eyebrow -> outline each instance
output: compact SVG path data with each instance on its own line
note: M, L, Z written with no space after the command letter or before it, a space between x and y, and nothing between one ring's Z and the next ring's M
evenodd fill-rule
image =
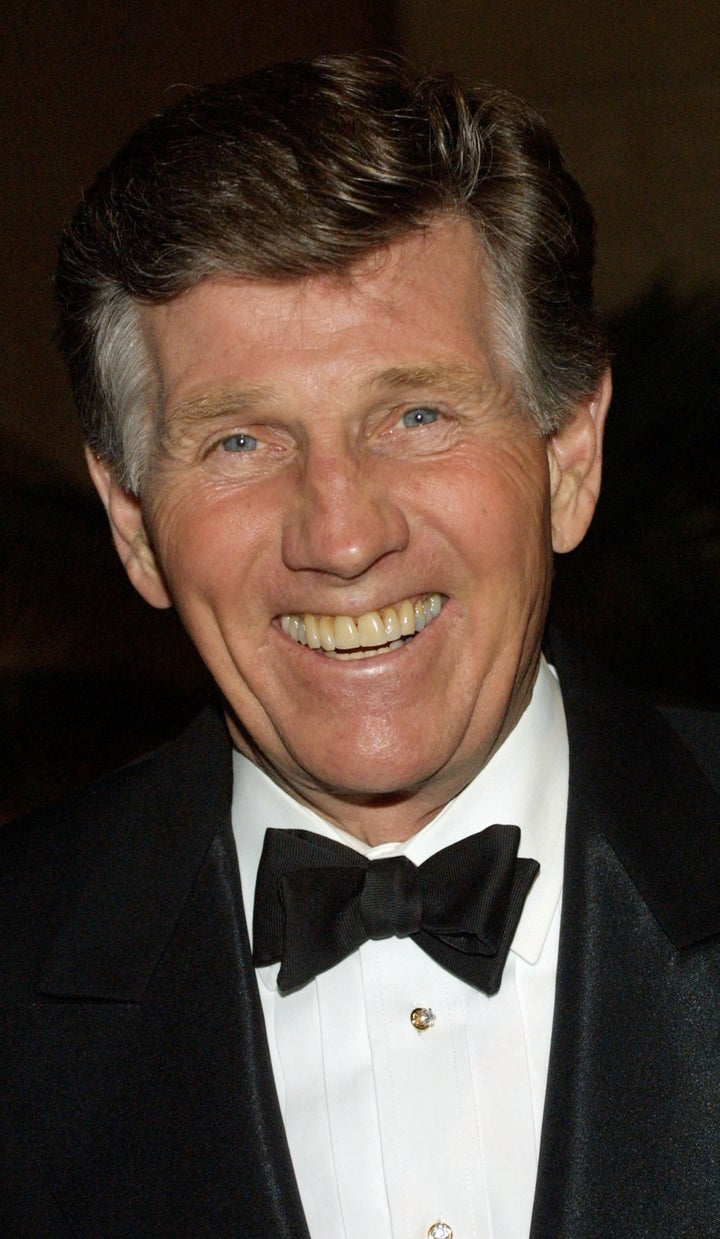
M241 413L260 404L278 404L278 395L273 388L260 383L252 387L220 388L192 396L165 407L165 415L174 418L186 418L193 421L201 421L207 418L215 418L220 413Z
M442 388L455 394L466 395L474 395L484 388L495 385L494 377L489 367L486 372L462 363L450 362L438 362L433 364L414 366L394 366L372 375L363 382L362 386L372 389L378 388L391 391L399 391L417 387Z
M442 389L458 396L476 396L487 388L495 385L492 374L461 363L449 362L438 362L425 365L394 366L359 377L359 391L397 393L419 388ZM279 410L282 402L280 393L270 385L260 384L244 387L232 387L202 392L164 408L161 415L165 430L171 421L174 432L228 414L238 415L255 414L261 409L266 411Z
M172 421L174 429L188 425L192 425L228 414L244 414L262 407L273 409L279 406L279 396L270 386L257 385L245 387L231 387L207 391L161 408L161 418L165 427Z

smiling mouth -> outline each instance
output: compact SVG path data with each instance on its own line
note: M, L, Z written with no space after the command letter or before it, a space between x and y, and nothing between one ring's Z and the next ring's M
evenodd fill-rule
M320 615L313 613L280 615L280 622L283 632L296 642L327 656L348 659L368 658L400 648L425 628L440 614L446 598L438 593L430 593L414 599L407 598L392 605L354 617L343 615Z

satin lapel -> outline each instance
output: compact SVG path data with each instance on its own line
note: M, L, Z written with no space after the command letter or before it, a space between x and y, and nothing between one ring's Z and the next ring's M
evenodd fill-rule
M624 1239L668 1239L713 1234L720 1211L720 1124L718 1120L720 1044L718 1006L720 955L720 818L717 798L662 718L633 699L631 704L552 650L561 680L570 736L571 764L563 906L554 1027L531 1239L596 1239L597 1235L621 1234Z
M308 1236L277 1101L249 944L229 814L231 777L228 740L220 719L205 716L174 746L120 778L115 802L135 805L129 822L116 818L105 823L105 848L94 867L89 866L83 901L48 964L41 988L45 998L30 1011L28 1041L39 1048L21 1067L20 1095L26 1099L34 1156L40 1163L51 1193L78 1234L118 1235L231 1236L241 1232L298 1237Z

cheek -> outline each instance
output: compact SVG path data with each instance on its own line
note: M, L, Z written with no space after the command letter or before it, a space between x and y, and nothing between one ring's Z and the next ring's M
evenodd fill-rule
M262 520L262 507L246 498L242 503L232 494L187 487L163 492L153 505L149 519L152 541L175 603L179 609L205 602L212 607L234 598L238 604L244 595L243 584L257 571L260 559L267 556L272 539L268 520Z
M550 504L545 458L532 458L526 463L515 456L488 453L476 461L459 463L450 479L446 477L436 485L431 504L435 526L440 529L445 541L456 548L468 566L472 566L486 584L508 578L521 590L524 583L536 580L551 556Z

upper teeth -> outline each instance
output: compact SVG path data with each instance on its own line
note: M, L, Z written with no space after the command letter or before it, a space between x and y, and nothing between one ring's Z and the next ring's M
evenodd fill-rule
M384 646L421 631L442 610L443 598L439 593L431 593L415 600L405 599L393 605L353 617L345 615L283 614L280 618L283 631L294 640L315 649L321 649L327 652L343 651Z

